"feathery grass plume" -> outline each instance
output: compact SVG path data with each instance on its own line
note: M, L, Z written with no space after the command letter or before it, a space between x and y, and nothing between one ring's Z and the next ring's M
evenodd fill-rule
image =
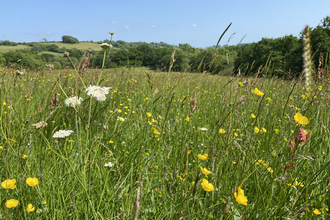
M169 72L170 74L171 68L172 68L174 63L176 60L174 58L177 47L176 46L171 56L172 59L170 65L168 74Z
M309 28L307 25L304 30L303 41L303 74L305 77L305 86L307 91L309 90L309 86L311 82L312 65L311 54L310 35Z

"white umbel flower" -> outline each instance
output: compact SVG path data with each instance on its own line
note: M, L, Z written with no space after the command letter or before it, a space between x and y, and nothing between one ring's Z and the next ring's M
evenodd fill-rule
M99 45L101 46L100 47L104 49L109 49L113 46L108 44L109 43L103 43Z
M81 97L74 96L76 97L69 98L65 100L65 105L69 107L77 107L75 106L80 105L83 100Z
M96 98L97 101L102 102L106 100L106 96L109 92L109 90L113 87L105 87L93 86L89 86L86 90L87 95L90 95Z
M114 164L111 162L107 163L103 166L108 167L112 167Z
M60 130L58 131L53 134L53 138L65 138L71 135L72 132L73 134L73 131L71 130Z
M207 131L208 129L204 127L198 129L202 131Z

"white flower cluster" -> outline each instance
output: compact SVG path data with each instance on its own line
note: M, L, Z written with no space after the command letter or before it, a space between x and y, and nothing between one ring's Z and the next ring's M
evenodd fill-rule
M15 73L17 76L24 75L24 72L17 70L16 69Z
M71 130L60 130L58 131L53 134L53 138L64 138L70 136L73 131Z
M74 96L74 97L66 99L65 101L65 105L69 107L77 107L75 106L80 105L83 100L81 97Z
M103 166L108 167L112 167L114 164L111 162L107 163Z
M112 48L112 47L111 43L110 45L107 43L104 43L100 44L100 47L104 49L108 49Z
M93 86L89 86L86 90L87 95L90 95L96 98L97 101L102 102L106 100L106 96L109 92L110 89L112 89L112 87L107 87Z

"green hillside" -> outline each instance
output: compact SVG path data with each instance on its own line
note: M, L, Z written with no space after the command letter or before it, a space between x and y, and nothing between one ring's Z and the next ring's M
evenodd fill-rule
M13 50L27 49L30 47L26 45L9 46L0 45L0 53L5 53L10 51Z

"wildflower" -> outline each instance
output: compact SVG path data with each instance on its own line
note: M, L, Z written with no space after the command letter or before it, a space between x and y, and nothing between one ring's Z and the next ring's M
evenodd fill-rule
M307 117L302 115L301 113L297 113L294 115L294 119L296 122L297 123L301 125L305 125L309 124L309 121Z
M242 187L238 187L238 194L236 191L234 194L237 204L238 203L246 206L248 201L244 194L244 190L242 189L240 188Z
M1 186L6 189L15 189L16 187L16 179L8 179L4 181L1 183Z
M163 118L159 115L158 118L161 119Z
M273 173L273 169L270 167L268 167L267 170L268 172Z
M202 131L207 131L208 129L204 127L198 129Z
M83 100L81 97L74 96L74 97L66 99L65 101L65 105L68 107L75 107L79 105L80 105Z
M260 132L258 131L260 131L258 127L255 127L254 129L254 133L256 133L256 134Z
M32 187L38 185L39 182L37 178L32 178L30 177L26 179L26 183L30 186Z
M243 87L243 83L241 82L239 82L238 85L238 87Z
M17 206L18 206L19 201L14 199L10 199L12 200L7 200L6 203L6 207L9 208L13 208Z
M269 102L271 102L273 100L269 97L268 96L265 100Z
M90 86L84 91L88 94L86 95L90 95L96 98L97 101L102 102L106 100L106 96L109 92L110 89L112 89L112 87L104 87L94 86Z
M112 167L114 164L111 162L107 163L103 166L108 167Z
M115 33L110 30L109 33L111 35L113 35Z
M0 150L4 149L2 148L4 147L0 146Z
M107 49L111 49L109 48L112 47L112 45L110 45L107 43L103 43L99 45L101 46L100 47L105 50Z
M146 113L148 117L151 117L153 115L149 112Z
M266 132L268 131L264 128L262 128L262 132Z
M109 142L110 144L114 143L114 142L110 140Z
M191 119L187 116L185 120L189 122L190 120Z
M44 199L43 204L46 205L47 203L46 199L45 201Z
M198 158L202 160L207 160L208 158L208 154L203 154L205 155L198 154Z
M279 129L274 129L274 132L277 134L279 134L280 130L279 132Z
M219 133L224 134L227 132L223 129L219 129Z
M264 93L260 91L256 88L255 87L254 92L255 94L259 96L263 96L264 94Z
M252 118L256 118L256 117L252 112L251 117Z
M53 138L64 138L70 136L73 131L71 130L60 130L56 132L55 132L53 136Z
M35 209L32 204L28 204L27 208L26 209L27 212L33 212Z
M119 120L123 122L124 120L125 122L125 119L121 117L119 117Z
M159 134L161 133L156 130L155 129L153 133L157 135L161 135Z
M209 184L208 180L204 179L203 180L201 184L202 188L206 191L213 191L214 190L214 186L210 183Z
M240 136L235 132L234 135L236 137Z
M237 163L235 161L231 161L233 162L231 163L235 165Z
M25 159L29 158L28 157L28 155L24 155L20 158Z
M17 76L24 75L24 72L17 70L16 69L15 73Z
M69 52L65 51L64 54L64 55L69 57Z
M207 170L207 168L204 168L200 167L202 172L204 175L208 175L212 173L211 171Z
M318 90L322 91L322 86L320 86L319 85Z
M314 209L313 213L316 215L320 215L321 213L318 209Z
M38 129L39 128L47 126L48 124L42 120L41 121L35 124L33 124L31 125Z
M156 123L157 121L154 119L152 119L152 123Z

